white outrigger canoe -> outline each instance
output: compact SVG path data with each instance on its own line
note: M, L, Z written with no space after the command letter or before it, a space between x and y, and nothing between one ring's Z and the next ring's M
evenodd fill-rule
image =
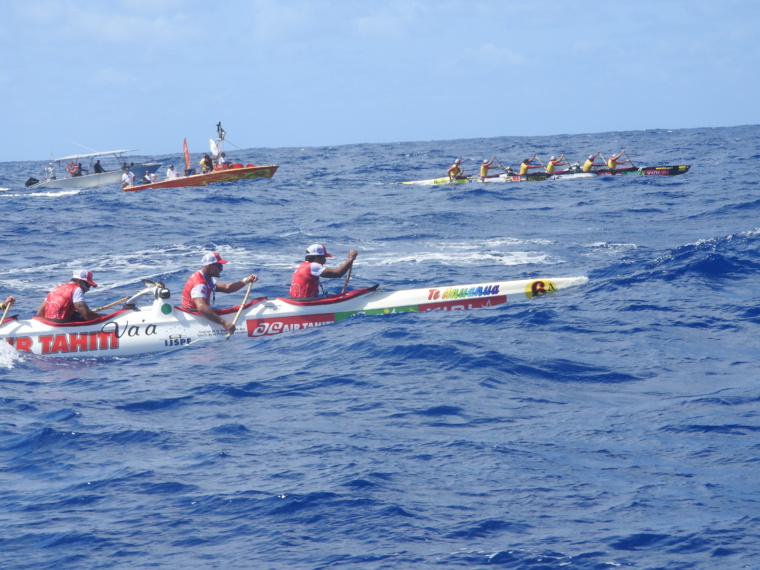
M171 295L168 289L152 283L126 301L121 309L92 321L62 324L36 317L20 320L14 317L5 320L0 326L0 337L18 350L45 357L110 358L172 351L206 339L225 339L227 334L224 328L195 313L183 310L171 304ZM236 333L252 337L265 337L335 323L355 315L371 315L438 310L462 310L496 306L512 301L529 299L569 287L588 283L588 277L566 277L549 279L528 279L455 286L389 291L375 287L356 289L347 293L314 299L259 298L243 304L239 320L234 320L241 306L215 311L229 321L236 322ZM150 301L142 305L137 302L146 300Z
M485 177L474 175L450 180L447 176L434 179L401 182L402 184L411 185L441 185L470 183L501 183L524 182L543 181L551 176L546 173L534 173L525 175L521 175L513 173L504 173L497 176Z

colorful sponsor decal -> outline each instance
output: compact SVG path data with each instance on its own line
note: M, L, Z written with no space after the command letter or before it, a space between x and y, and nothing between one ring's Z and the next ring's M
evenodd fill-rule
M428 301L455 299L459 299L477 297L495 296L499 294L499 284L489 285L466 288L445 288L447 289L433 288L428 290Z
M119 338L112 332L94 331L96 332L69 333L38 335L37 340L41 354L45 355L61 353L98 351L119 349ZM10 344L20 351L33 352L34 338L26 336L7 339Z
M308 315L272 318L268 319L252 319L246 320L246 326L248 337L254 337L267 336L302 330L309 328L335 323L335 315L331 313L330 314Z

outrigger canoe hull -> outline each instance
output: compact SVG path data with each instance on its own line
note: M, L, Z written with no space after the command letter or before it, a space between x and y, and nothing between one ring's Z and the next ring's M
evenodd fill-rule
M496 176L483 178L479 176L473 176L451 180L447 177L425 180L401 182L404 184L411 185L440 185L470 183L501 183L522 182L543 181L547 179L550 175L546 173L536 173L527 175L509 174L503 174Z
M168 289L155 286L144 289L127 301L124 308L94 321L62 324L35 317L26 320L8 319L0 326L0 338L19 350L44 357L109 358L172 351L205 339L222 339L227 336L224 328L193 312L189 312L172 306ZM244 305L235 332L251 337L265 337L335 323L355 315L380 315L393 313L462 310L497 306L505 303L529 299L569 287L588 283L586 276L548 279L529 279L446 287L436 287L388 292L376 287L353 290L345 294L316 299L258 298ZM216 311L232 322L239 307ZM135 301L143 296L154 299L150 304L138 307Z
M216 170L209 173L178 177L148 184L144 184L124 187L123 191L139 191L147 189L160 188L174 188L192 186L197 187L215 183L235 181L245 179L251 179L264 178L271 179L277 170L279 165L256 166L250 164L246 166L235 166L221 170Z

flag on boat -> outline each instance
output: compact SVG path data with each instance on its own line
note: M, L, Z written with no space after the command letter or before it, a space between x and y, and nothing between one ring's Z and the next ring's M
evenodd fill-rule
M185 137L183 144L183 148L185 163L185 168L186 170L190 169L190 157L186 139Z
M217 157L219 154L219 148L216 142L212 139L210 139L210 149L212 156Z

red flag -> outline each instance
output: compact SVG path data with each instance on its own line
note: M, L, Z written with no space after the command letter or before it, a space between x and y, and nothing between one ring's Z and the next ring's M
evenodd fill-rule
M186 139L185 137L183 145L186 170L190 169L190 158Z

